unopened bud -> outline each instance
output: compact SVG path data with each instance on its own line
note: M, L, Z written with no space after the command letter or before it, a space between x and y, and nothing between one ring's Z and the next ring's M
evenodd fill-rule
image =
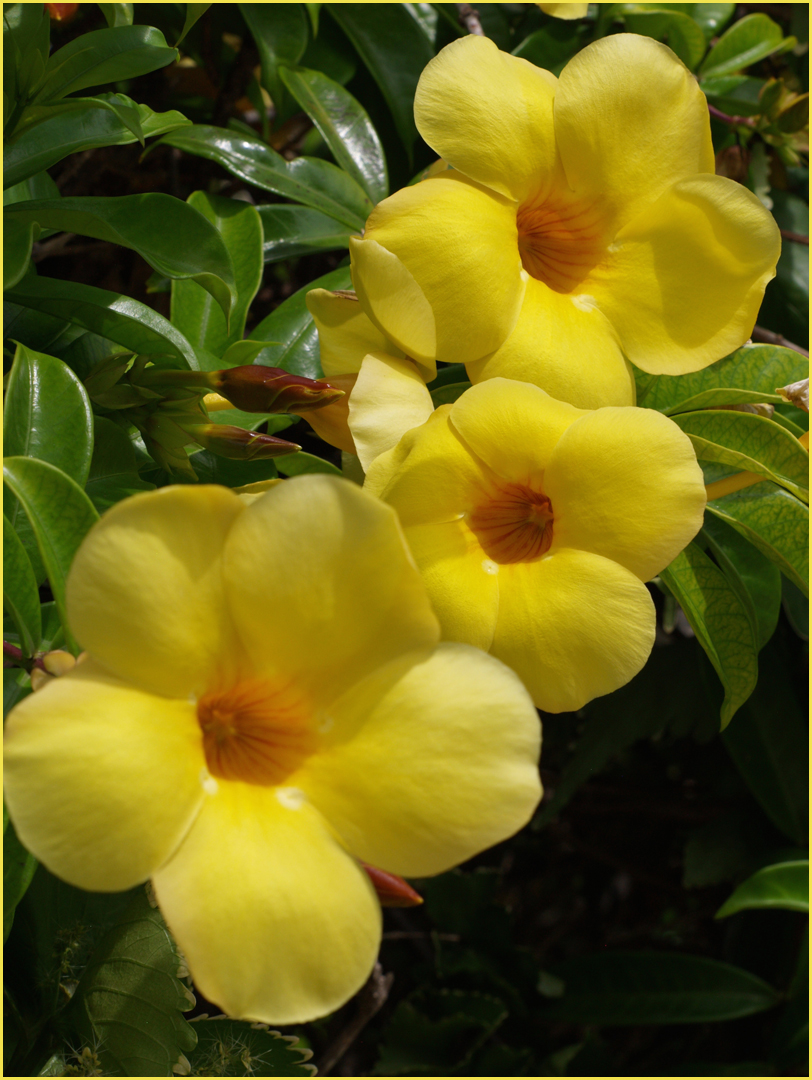
M76 664L76 658L71 654L63 650L54 650L45 654L42 658L43 666L48 673L54 676L62 676L72 669Z
M79 7L79 3L67 3L63 4L55 3L47 3L46 6L49 12L49 15L52 21L62 22L70 20L75 14Z
M362 867L370 878L380 903L384 907L410 907L417 906L423 903L423 899L403 878L365 863L361 862Z
M257 364L250 364L212 373L214 389L238 408L246 412L261 413L289 413L298 414L327 405L343 396L343 392L324 381L294 375L281 369Z
M227 425L207 424L187 428L189 435L202 446L220 456L240 460L265 460L296 452L302 449L299 445L270 435L251 432L235 426Z

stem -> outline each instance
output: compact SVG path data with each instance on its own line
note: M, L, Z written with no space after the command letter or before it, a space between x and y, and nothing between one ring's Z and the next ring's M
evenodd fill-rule
M384 975L380 963L376 963L375 967L369 979L357 996L358 1005L355 1017L326 1050L319 1069L319 1076L326 1076L344 1055L367 1024L386 1002L394 977L392 973Z
M809 246L809 239L808 235L804 235L784 229L780 229L781 236L785 239L808 246Z
M781 335L762 327L756 325L753 330L751 337L754 342L758 342L771 344L791 349L807 357L809 356L809 351L786 339Z
M751 128L755 128L755 121L750 117L744 117L736 115L732 116L725 113L708 103L708 108L711 115L715 118L723 122L733 125L743 125Z
M37 667L44 671L46 671L42 658L37 656L29 658L23 652L20 648L3 640L3 653L4 657L8 657L11 662L9 666L21 667L27 671L30 671L32 667Z
M458 12L458 17L461 24L465 26L469 33L481 36L485 36L484 32L479 19L479 12L468 3L457 3L455 6Z

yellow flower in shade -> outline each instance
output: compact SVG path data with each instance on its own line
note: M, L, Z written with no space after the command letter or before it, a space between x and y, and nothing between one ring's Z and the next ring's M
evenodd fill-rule
M563 20L572 20L582 18L586 16L588 8L588 3L538 3L537 5L543 12L547 14Z
M781 242L775 221L751 192L727 178L715 176L707 103L692 74L667 47L641 35L619 34L592 43L570 61L559 77L501 51L487 38L470 35L447 46L423 70L415 100L415 119L421 135L453 169L394 194L375 207L361 239L350 239L354 287L369 318L408 356L426 365L434 360L464 362L473 383L500 376L531 382L581 408L635 404L630 361L649 373L674 375L697 370L738 348L750 336L765 286L773 276Z
M703 477L689 440L671 420L652 410L610 406L589 413L557 400L531 384L496 378L468 389L454 404L441 406L368 465L365 487L395 507L447 639L473 644L504 661L520 675L537 706L549 712L572 710L627 683L643 667L654 641L656 613L644 583L670 563L700 529L705 503Z
M465 645L438 642L438 626L392 510L345 480L312 476L287 481L248 501L217 486L172 487L128 499L108 512L86 537L70 572L67 601L71 626L90 656L15 707L6 726L5 779L7 806L21 840L49 869L75 886L98 891L127 889L151 876L158 902L202 993L232 1016L280 1024L307 1021L336 1009L361 986L373 967L380 942L381 914L375 891L359 860L404 877L436 874L511 834L526 823L539 799L537 714L517 677L502 664Z

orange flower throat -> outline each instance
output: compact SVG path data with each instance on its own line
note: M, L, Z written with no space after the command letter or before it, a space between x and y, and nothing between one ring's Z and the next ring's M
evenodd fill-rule
M543 198L535 196L520 206L517 214L518 240L523 267L530 275L546 284L557 293L572 292L587 276L604 255L606 245L603 234L603 217L597 205L553 194Z
M552 545L554 516L550 500L547 496L524 485L503 483L497 495L473 510L469 516L468 523L486 554L495 562L500 564L530 561L544 554Z

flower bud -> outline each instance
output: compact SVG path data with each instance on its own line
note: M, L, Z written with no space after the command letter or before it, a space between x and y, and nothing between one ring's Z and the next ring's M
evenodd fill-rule
M240 460L265 460L302 450L299 445L270 435L251 432L235 426L214 424L190 426L186 429L191 437L205 448L220 456Z
M226 398L236 407L246 412L261 413L290 413L297 414L324 406L342 397L344 392L323 381L290 374L282 369L256 364L250 364L211 373L213 389Z
M382 907L410 907L417 906L423 903L423 899L403 878L365 863L361 861L361 865L370 878Z

